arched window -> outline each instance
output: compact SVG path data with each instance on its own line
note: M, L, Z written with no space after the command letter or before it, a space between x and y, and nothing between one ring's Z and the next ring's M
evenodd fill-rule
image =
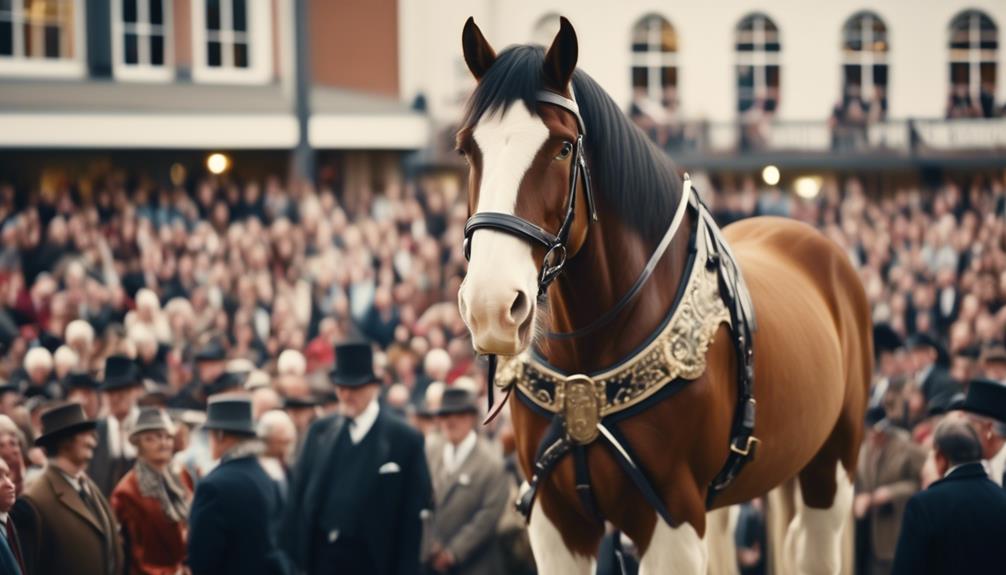
M541 17L536 23L532 31L531 43L543 46L547 49L551 44L560 26L560 15L556 13L550 13Z
M860 100L862 104L873 112L875 103L880 105L876 110L879 118L886 116L888 79L888 54L890 49L887 27L880 17L870 12L860 12L849 18L843 28L843 102L854 98Z
M995 110L995 98L998 39L998 32L995 24L987 14L976 10L968 10L959 14L951 21L949 33L950 99L948 109L948 117L982 116L991 117Z
M781 47L779 30L773 21L763 14L754 14L744 17L736 28L735 44L737 60L738 111L743 114L749 112L759 112L772 113L777 109L780 90L780 55Z
M634 104L646 107L657 105L669 111L677 107L677 35L670 22L658 15L647 15L633 26L631 52L631 73Z

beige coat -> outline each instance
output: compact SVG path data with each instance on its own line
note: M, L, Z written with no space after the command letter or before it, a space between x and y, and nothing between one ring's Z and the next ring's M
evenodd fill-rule
M431 478L433 482L435 503L429 534L434 548L438 546L445 548L453 554L457 562L451 575L491 575L502 573L502 559L497 544L496 529L509 497L508 480L501 457L493 452L479 437L474 448L455 473L446 474L443 458L443 442L432 442L427 451Z
M96 517L61 473L50 465L25 491L17 500L11 513L17 530L27 571L33 575L120 575L123 570L123 552L117 524L107 501L101 494L96 484L89 478L84 478L101 516Z
M901 522L908 499L920 489L920 473L926 458L926 450L912 441L906 431L895 428L887 430L888 438L879 448L867 440L863 445L860 452L856 485L857 493L872 492L881 487L886 487L891 491L892 499L890 505L871 508L867 516L871 523L871 545L874 558L886 561L892 560L900 531Z

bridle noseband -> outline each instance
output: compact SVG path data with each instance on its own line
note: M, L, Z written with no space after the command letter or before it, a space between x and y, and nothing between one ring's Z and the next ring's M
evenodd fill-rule
M576 195L579 179L583 180L591 221L597 221L596 205L592 193L584 152L585 125L576 102L553 92L542 91L537 94L537 101L558 106L572 113L577 119L579 133L574 146L574 158L569 177L569 195L565 217L557 233L553 235L541 227L519 216L500 212L479 212L469 218L464 228L464 257L470 260L471 240L474 232L480 229L491 229L503 232L528 241L533 245L541 245L545 250L538 283L538 298L544 298L549 286L564 269L567 256L567 243L575 217Z

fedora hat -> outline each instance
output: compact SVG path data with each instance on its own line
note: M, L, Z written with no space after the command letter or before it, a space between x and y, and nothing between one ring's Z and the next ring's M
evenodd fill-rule
M213 361L224 361L226 358L226 351L222 345L215 339L208 342L197 351L194 358L196 362Z
M136 439L139 434L144 432L160 430L165 431L170 435L175 435L176 428L170 417L164 409L155 407L147 407L141 409L129 436L131 442L136 443Z
M365 341L351 341L335 345L336 361L336 367L330 374L330 379L334 385L344 387L358 387L379 382L373 370L373 354L370 343Z
M63 403L48 409L41 413L42 433L35 441L35 445L43 447L50 445L53 441L85 431L93 430L97 425L96 421L87 419L82 406L77 403Z
M965 398L959 409L987 417L1006 423L1006 385L990 379L978 378L970 381Z
M252 436L256 435L255 425L253 420L251 402L248 398L228 397L220 397L219 399L211 398L208 404L207 417L203 427L208 430L219 430L236 434Z
M138 368L134 360L128 357L119 355L107 357L105 364L104 380L100 388L103 391L109 391L141 386L142 384Z
M478 409L475 399L471 393L467 390L459 388L449 388L444 391L439 409L437 410L436 415L441 416L462 413L478 414Z

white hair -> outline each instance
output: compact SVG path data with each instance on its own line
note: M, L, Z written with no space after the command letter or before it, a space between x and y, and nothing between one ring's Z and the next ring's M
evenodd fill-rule
M79 360L78 354L71 348L65 345L61 345L56 351L54 355L54 362L56 366L67 366L71 368L76 367Z
M436 381L430 383L425 390L424 400L427 406L432 409L439 408L446 385L442 382Z
M463 376L456 379L453 384L453 388L463 389L474 395L478 395L479 391L477 383L472 377Z
M129 334L128 338L136 345L149 344L156 343L155 335L151 330L144 325L139 323L134 323L129 329Z
M277 371L280 376L287 375L292 375L301 376L305 374L306 370L306 361L302 353L296 350L289 349L283 351L279 356L277 362Z
M257 424L256 430L258 437L263 439L267 438L279 429L284 429L295 438L296 436L296 427L291 417L285 411L277 409L273 409L262 414Z
M244 386L247 391L253 391L262 388L271 388L271 377L264 371L256 369L250 372L246 378Z
M229 373L246 374L252 372L255 368L254 364L249 360L245 358L237 358L229 360L226 366L225 371Z
M37 368L44 368L50 370L53 368L53 358L50 352L45 347L36 347L29 350L26 354L23 361L23 366L26 371L30 372Z
M137 292L136 299L136 305L138 309L140 308L149 307L155 312L160 310L160 300L156 293L148 288L142 288Z
M434 348L427 352L424 359L423 369L425 373L431 377L439 379L444 378L451 368L452 362L450 356L447 351L441 348Z
M90 323L82 319L78 319L70 322L66 327L64 335L67 342L72 342L79 339L85 340L88 345L92 344L96 333Z
M179 297L175 297L167 302L165 309L165 312L170 315L179 314L189 316L193 315L194 311L190 302L186 299Z

